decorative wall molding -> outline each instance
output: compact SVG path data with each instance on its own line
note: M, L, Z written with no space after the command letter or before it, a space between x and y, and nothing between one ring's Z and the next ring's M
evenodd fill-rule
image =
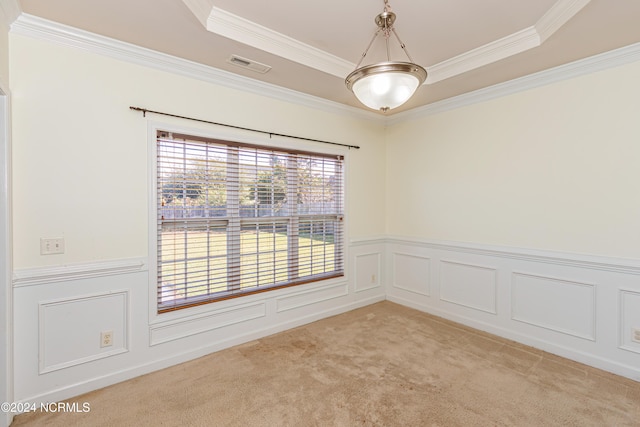
M266 306L264 300L256 303L238 305L224 309L189 317L161 323L153 324L149 327L150 335L150 347L171 341L229 326L264 317L266 316Z
M349 240L349 247L367 246L377 244L386 244L388 239L387 236L377 235L379 236L375 236L364 238L355 238Z
M431 294L431 258L426 256L422 256L415 254L411 254L400 252L392 252L392 286L406 291L429 297ZM424 282L420 282L417 276L422 276Z
M66 299L38 303L39 328L38 335L39 358L39 375L44 374L129 352L129 290L82 296ZM77 330L73 331L69 328L74 321L72 314L74 310L81 312L84 308L72 308L75 306L80 307L95 304L105 307L110 302L106 301L111 299L110 315L119 313L123 317L115 322L121 325L120 329L115 330L110 322L108 328L114 333L114 346L107 348L99 348L99 331L104 330L99 327L91 333L93 340L86 340L87 336L79 336ZM58 340L48 341L47 336L57 334L65 338L70 337L70 342L77 343L80 339L86 348L78 350L78 346L65 345ZM63 347L58 352L83 354L66 355L65 359L50 363L49 358L49 353L57 353L53 347ZM61 319L48 312L53 312L61 306L65 306ZM96 320L94 311L94 317L88 321Z
M640 275L640 260L608 257L549 251L469 243L441 241L426 239L419 239L404 237L389 237L386 242L396 244L425 247L442 250L467 253L543 263L598 270L636 275Z
M386 299L492 333L634 379L640 379L639 361L634 342L622 349L615 335L640 321L640 287L637 280L640 270L640 261L596 257L463 243L376 236L353 240L348 249L350 254L349 275L340 281L314 284L312 289L297 290L288 287L286 293L264 293L218 306L211 305L204 311L185 313L180 317L148 324L147 276L134 269L130 274L103 281L97 271L92 282L80 282L69 276L71 281L58 286L23 287L16 290L16 353L26 356L18 361L16 384L20 384L16 401L58 401L249 341ZM81 351L94 334L89 334L66 353L63 346L53 348L55 357L47 367L60 365L60 361L74 364L40 375L38 368L38 310L41 305L85 298L88 286L101 294L129 292L129 321L131 346L128 353L91 361L69 355L92 356ZM575 283L593 280L597 287L597 341L581 339L548 329L512 320L510 308L510 280L512 272L523 268L536 277ZM434 295L438 287L440 260L497 270L498 296L496 315L444 302L438 298L393 287L392 257L395 252L417 257L418 262L405 265L418 273L412 277L422 277L428 257L431 267L429 276ZM362 260L367 275L371 272L380 253L381 276L386 278L386 285L366 292L356 292L354 285L356 259ZM92 321L95 306L80 303L71 307L69 322ZM53 310L54 326L66 323L62 312ZM575 291L584 297L581 288L571 289L564 296L565 302ZM482 284L490 283L483 271L478 271ZM626 287L622 295L617 283L624 283ZM586 309L580 309L577 316L582 319ZM108 307L120 306L113 299ZM101 269L106 276L110 269ZM112 319L104 314L101 319Z
M349 244L352 247L360 247L369 245L394 244L424 247L441 250L467 253L559 265L636 275L640 276L640 260L571 253L538 250L461 242L442 241L429 239L420 239L397 236L375 236L370 238L352 239ZM16 269L13 274L13 287L30 286L56 282L139 272L148 270L146 258L127 259L46 267L39 267L31 269Z
M119 365L119 369L93 370L88 376L85 372L79 376L72 368L67 371L64 380L57 382L53 388L43 388L32 394L16 396L16 401L33 403L61 401L162 369L193 360L224 349L251 341L322 319L373 304L384 300L384 296L366 298L359 300L337 304L327 308L307 312L293 318L289 318L281 322L265 321L254 327L244 329L237 334L223 335L219 339L211 340L202 340L197 344L184 347L177 347L179 351L163 351L161 345L154 348L158 351L148 352L145 346L137 346L130 354L136 353L138 358L132 362ZM40 379L47 376L37 376Z
M138 258L133 259L128 259L68 265L64 266L41 267L30 269L22 269L14 270L13 279L13 283L14 287L18 287L40 285L49 283L62 282L123 274L134 273L146 270L146 259Z
M305 291L288 296L276 298L276 312L280 313L308 306L336 298L347 296L349 292L347 283L338 283L338 284Z
M407 306L567 358L640 381L640 341L635 341L635 329L640 328L640 260L623 259L464 243L394 237L389 237L386 253L388 283L385 296L387 300ZM431 258L433 262L432 287L435 293L440 292L440 299L423 295L392 285L396 279L392 258L398 252ZM401 271L401 275L417 277L423 273L420 265L406 264L402 267L412 272Z
M511 283L511 319L571 336L596 342L596 285L592 284L533 274L518 272L513 272Z
M278 86L228 72L212 67L99 35L27 14L23 13L11 26L11 33L29 37L97 54L198 80L295 104L335 114L340 114L377 122L384 121L379 114L312 96Z
M148 275L135 269L119 276L105 277L114 271L94 265L93 276L85 280L76 280L72 274L68 281L42 286L23 286L15 289L16 325L16 354L21 355L15 369L17 386L15 401L44 402L62 400L150 372L194 359L220 350L385 300L385 288L381 286L366 292L356 293L352 286L352 276L277 290L173 312L159 319L149 318ZM111 352L105 348L95 348L101 331L114 330L115 346L122 347L117 337L125 335L118 321L123 313L120 296L121 292L128 292L128 352ZM360 252L384 254L384 247L361 245ZM86 298L104 294L104 305ZM48 360L40 367L39 355L47 353ZM353 271L352 257L357 250L351 253L349 271ZM104 262L99 265L114 267L114 262ZM39 316L43 306L47 317Z
M440 300L495 315L497 314L497 270L492 267L466 263L445 259L440 259Z
M619 347L620 349L640 354L640 342L634 341L631 337L632 333L632 329L640 329L640 310L636 309L640 306L640 291L635 291L628 289L619 289L619 308L620 312L619 331Z
M382 252L366 252L368 253L356 254L354 258L354 272L353 279L355 291L357 293L379 288L380 286L382 274L381 270L382 266Z

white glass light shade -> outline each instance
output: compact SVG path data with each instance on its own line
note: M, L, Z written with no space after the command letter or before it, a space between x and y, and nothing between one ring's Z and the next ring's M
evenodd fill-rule
M387 111L403 104L412 96L420 85L425 81L427 74L425 69L415 64L400 62L388 62L368 66L357 69L347 77L346 82L349 89L353 91L358 100L366 106L375 110Z

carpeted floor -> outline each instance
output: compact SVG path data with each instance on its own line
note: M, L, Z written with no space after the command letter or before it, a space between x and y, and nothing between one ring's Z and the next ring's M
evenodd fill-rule
M89 402L92 410L87 413L29 413L17 416L12 426L390 426L416 426L437 427L460 426L640 426L640 383L617 376L389 302L383 302L226 350L75 398L70 402Z

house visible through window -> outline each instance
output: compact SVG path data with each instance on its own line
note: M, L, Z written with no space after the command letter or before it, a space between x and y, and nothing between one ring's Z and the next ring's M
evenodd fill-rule
M343 159L339 156L257 146L165 132L157 132L157 262L158 311L162 312L242 295L340 276L344 275L343 234Z

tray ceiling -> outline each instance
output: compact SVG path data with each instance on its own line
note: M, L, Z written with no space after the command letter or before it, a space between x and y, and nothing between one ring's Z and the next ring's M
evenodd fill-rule
M383 0L303 2L298 0L246 1L228 0L22 0L18 3L25 13L279 86L332 101L365 109L345 87L343 78L353 70L375 31L374 17L383 10ZM396 30L415 61L426 68L430 74L425 83L408 103L390 113L400 112L490 86L617 48L640 42L640 2L626 0L437 0L390 0L391 7L397 15ZM271 67L268 72L258 73L229 60L232 55ZM377 62L384 59L384 48L375 44L363 63ZM405 60L403 52L392 51L392 59Z

